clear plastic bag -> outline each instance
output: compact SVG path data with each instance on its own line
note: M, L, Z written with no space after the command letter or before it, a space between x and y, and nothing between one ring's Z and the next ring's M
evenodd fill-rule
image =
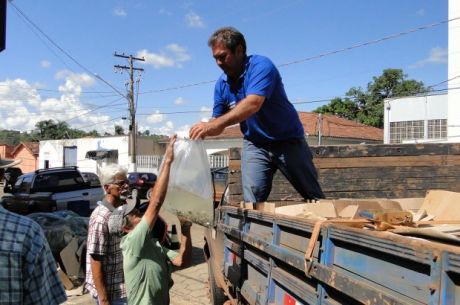
M213 188L210 167L208 157L203 145L202 140L191 140L178 137L174 145L174 161L171 167L168 189L164 205L167 210L179 216L183 216L196 223L203 225L210 225L213 215Z

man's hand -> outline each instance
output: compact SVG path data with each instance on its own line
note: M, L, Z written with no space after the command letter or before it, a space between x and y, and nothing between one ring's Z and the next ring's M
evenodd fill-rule
M214 121L206 122L201 122L194 125L193 125L191 129L190 128L189 136L192 140L203 139L208 136L215 136L220 134L223 132L224 128L218 124L216 120L212 120Z
M172 162L174 159L174 144L176 140L177 136L176 134L172 136L171 135L165 154L165 162L172 163Z

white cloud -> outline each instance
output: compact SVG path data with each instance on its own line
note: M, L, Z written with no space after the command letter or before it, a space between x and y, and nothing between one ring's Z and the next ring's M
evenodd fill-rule
M210 118L212 114L212 108L206 106L202 106L200 109L200 111L201 121L205 122L209 121Z
M27 131L34 130L37 122L44 120L52 119L56 121L66 121L73 128L82 128L89 125L98 124L84 129L87 130L97 129L100 133L109 132L113 132L113 128L114 122L101 123L112 119L109 115L93 112L89 112L91 109L81 103L80 98L82 87L91 86L94 82L90 76L85 74L77 74L66 71L60 71L56 76L64 81L64 84L59 87L61 93L56 96L44 98L40 96L39 91L36 86L32 86L26 80L20 79L0 81L0 122L2 122L2 128L7 129L23 131ZM104 108L100 110L104 113Z
M181 105L187 102L186 101L184 98L180 97L178 97L174 102L174 104L179 105Z
M147 117L146 120L147 122L155 124L158 123L162 122L164 119L164 115L159 112L159 110L156 110L155 113L152 114Z
M429 64L446 64L447 62L447 58L448 54L447 49L446 49L439 47L435 47L430 50L430 53L428 57L417 62L416 63L409 66L411 68L417 68L422 67Z
M202 17L192 11L189 11L185 16L185 18L186 22L189 27L198 28L202 28L204 27L204 23Z
M122 8L115 8L113 11L113 15L119 17L125 17L127 15L126 11Z
M40 63L41 67L45 68L49 68L51 66L51 62L50 62L47 60L42 60Z
M155 67L153 68L160 69L166 67L176 67L181 68L183 62L190 61L191 57L187 52L185 48L177 44L173 43L168 45L162 49L159 53L152 53L145 49L138 51L136 57L143 57L145 60L144 64L149 64Z
M419 9L416 13L416 15L421 17L425 15L425 10L423 8Z
M171 12L163 8L162 8L157 12L161 15L171 16L172 14Z
M191 58L192 57L188 54L186 49L177 44L173 43L166 46L166 49L170 51L174 56L176 59L176 61L181 62L189 61Z
M172 121L167 121L164 125L158 128L150 128L150 132L151 134L164 135L170 135L174 134L174 125Z

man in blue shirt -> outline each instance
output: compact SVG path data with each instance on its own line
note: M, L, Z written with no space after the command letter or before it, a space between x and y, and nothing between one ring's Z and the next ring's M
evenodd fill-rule
M317 179L317 173L312 161L312 156L304 137L304 130L297 112L288 99L279 72L269 58L258 55L246 56L246 43L243 35L231 26L217 30L210 38L207 44L211 47L213 56L217 64L224 72L216 82L214 96L213 118L208 122L201 122L194 125L190 130L190 139L197 139L219 135L226 127L239 123L244 137L241 164L244 201L249 202L259 202L267 200L271 190L273 176L277 169L281 171L300 194L306 199L325 198Z

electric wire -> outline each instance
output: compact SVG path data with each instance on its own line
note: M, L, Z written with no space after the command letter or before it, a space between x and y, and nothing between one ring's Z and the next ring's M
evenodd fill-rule
M122 94L117 88L112 85L102 77L101 76L97 74L92 72L61 47L55 42L37 25L20 9L10 0L9 3L20 15L22 15L25 20L31 25L40 33L55 47L60 51L73 62L78 66L91 75L92 75L96 78L101 81L108 86L114 91L124 98L126 98L126 95Z

